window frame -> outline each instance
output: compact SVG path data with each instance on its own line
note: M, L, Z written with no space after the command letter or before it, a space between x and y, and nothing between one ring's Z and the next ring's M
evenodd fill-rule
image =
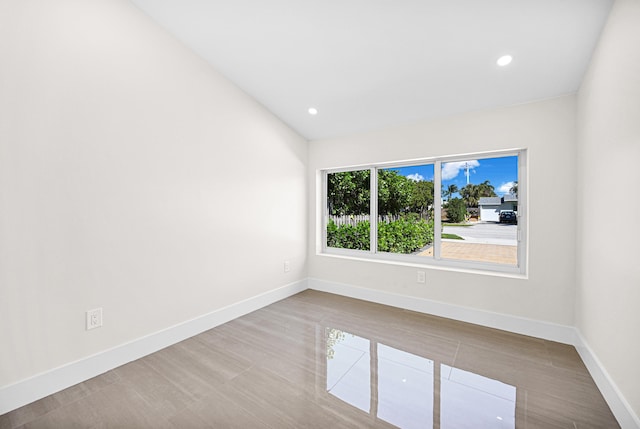
M484 273L526 276L528 265L527 249L528 245L528 223L527 148L505 150L414 159L403 161L383 162L320 170L321 187L321 219L318 223L321 230L320 239L322 240L319 255L325 255L359 259L427 268L446 269ZM518 176L517 247L517 264L514 266L502 264L477 261L442 259L441 255L442 235L442 221L441 217L442 205L442 183L441 176L443 163L475 159L479 160L517 155ZM399 167L416 166L414 165L434 164L434 256L430 257L384 252L377 252L378 194L378 170ZM327 200L328 194L328 174L367 169L370 171L370 250L361 250L327 247L327 228L329 216Z

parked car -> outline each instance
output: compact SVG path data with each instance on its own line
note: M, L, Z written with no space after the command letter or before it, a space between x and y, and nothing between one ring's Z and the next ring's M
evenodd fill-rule
M517 224L517 215L514 211L508 210L502 210L499 215L499 219L500 223L508 223Z

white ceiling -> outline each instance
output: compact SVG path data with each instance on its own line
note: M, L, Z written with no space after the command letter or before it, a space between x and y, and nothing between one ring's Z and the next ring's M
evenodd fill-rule
M337 136L474 110L509 105L571 93L577 91L613 0L225 0L132 0L135 4L225 75L302 135L311 140ZM505 53L515 57L511 65L500 69L495 61ZM311 105L320 111L315 117L306 112Z

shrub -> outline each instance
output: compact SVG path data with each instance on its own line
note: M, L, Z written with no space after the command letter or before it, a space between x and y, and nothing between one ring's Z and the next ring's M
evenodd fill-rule
M462 222L466 219L467 211L466 205L463 199L457 198L452 198L448 203L446 210L448 220L453 223Z
M433 242L434 233L433 220L427 222L416 215L409 214L397 220L386 223L382 221L378 223L378 251L405 254L411 253ZM327 247L363 250L370 250L370 221L362 221L355 225L346 224L338 226L330 219L327 228Z
M413 215L407 215L397 220L388 223L382 222L378 223L378 250L383 252L400 253L406 254L411 253L433 242L434 231L433 226L433 221L428 222Z
M355 225L345 224L338 226L330 219L327 228L327 247L363 250L370 250L370 225L369 221L364 221L360 222Z

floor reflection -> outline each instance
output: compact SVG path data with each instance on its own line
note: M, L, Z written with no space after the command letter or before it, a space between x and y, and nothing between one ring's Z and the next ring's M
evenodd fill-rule
M473 373L441 364L440 414L441 428L515 428L516 387Z
M456 368L343 331L333 328L325 328L326 360L326 393L368 414L373 418L401 428L441 428L445 429L462 428L515 428L516 388L496 380Z
M403 428L431 428L433 420L433 410L434 362L430 360L378 343L377 347L378 361L377 371L378 381L378 402L377 417L396 426Z
M354 335L334 329L329 329L327 340L327 377L326 390L332 395L366 412L370 412L371 398L370 341Z

